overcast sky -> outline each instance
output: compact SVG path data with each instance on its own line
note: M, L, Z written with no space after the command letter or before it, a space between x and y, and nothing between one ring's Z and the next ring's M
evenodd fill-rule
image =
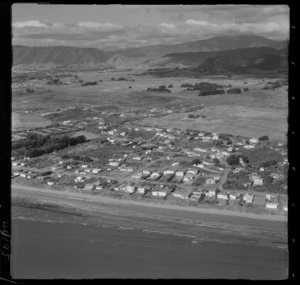
M36 46L62 45L88 47L94 47L102 49L123 48L156 44L169 44L204 39L219 35L242 34L255 34L276 40L289 39L289 7L284 5L168 5L164 6L146 5L55 5L33 4L14 4L12 10L13 44Z

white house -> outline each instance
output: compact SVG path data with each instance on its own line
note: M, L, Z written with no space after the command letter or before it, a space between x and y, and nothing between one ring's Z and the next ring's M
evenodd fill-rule
M253 181L253 185L263 185L263 179L261 178L254 178Z
M156 190L152 191L152 194L153 196L166 197L167 193L168 192L163 189L159 189L161 190Z
M248 203L252 203L254 198L254 195L248 194L247 193L243 196L243 200L247 202Z
M251 138L249 141L254 144L258 143L258 139L254 138Z
M208 150L204 149L197 147L199 148L194 148L195 151L204 152L206 153L207 151Z
M144 187L138 187L137 190L138 193L141 194L145 194L146 190L146 188Z
M182 190L178 190L172 193L173 196L181 199L188 199L189 195L190 195L190 191L185 190L181 189Z
M224 194L217 194L217 198L219 199L228 200L228 196Z
M278 207L278 203L266 203L265 207L266 205L266 208L273 209L277 209Z
M212 198L216 196L216 191L214 190L210 190L206 193L206 197L207 196Z

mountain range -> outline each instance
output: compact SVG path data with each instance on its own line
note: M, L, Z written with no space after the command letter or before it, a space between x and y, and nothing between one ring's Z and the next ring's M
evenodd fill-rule
M240 35L238 36L220 36L204 40L168 45L155 45L123 49L111 51L105 51L94 48L85 48L65 46L32 47L26 46L13 46L13 65L44 64L50 64L64 66L68 66L72 65L93 67L122 69L131 68L141 69L178 67L182 68L187 67L200 67L204 69L219 68L223 69L230 68L234 70L236 66L243 67L248 66L254 68L270 70L285 67L285 62L287 62L287 49L288 45L287 41L275 41L260 36L252 35Z

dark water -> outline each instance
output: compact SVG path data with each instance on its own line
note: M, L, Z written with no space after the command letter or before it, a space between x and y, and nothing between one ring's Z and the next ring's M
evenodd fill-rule
M28 278L38 279L71 278L87 279L92 278L184 278L277 279L287 279L287 259L288 254L286 249L269 246L259 246L242 243L227 243L206 241L202 242L186 236L148 232L139 229L125 228L109 225L99 217L97 224L78 213L74 214L14 206L13 211L11 271L13 278L17 279Z

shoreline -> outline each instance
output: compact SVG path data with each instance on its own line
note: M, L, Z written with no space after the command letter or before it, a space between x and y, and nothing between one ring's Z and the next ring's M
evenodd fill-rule
M275 221L282 222L287 222L287 216L279 215L273 215L259 214L243 212L227 210L223 209L203 208L165 204L159 204L151 202L138 201L130 200L119 199L108 197L99 196L87 194L77 193L65 191L51 190L48 189L28 186L15 184L11 184L11 192L14 188L16 189L35 192L52 194L69 198L76 200L78 203L78 200L95 202L119 205L117 204L129 205L144 206L152 208L157 208L169 210L183 211L190 212L207 214L216 215L222 215L238 217L243 218L265 220Z

